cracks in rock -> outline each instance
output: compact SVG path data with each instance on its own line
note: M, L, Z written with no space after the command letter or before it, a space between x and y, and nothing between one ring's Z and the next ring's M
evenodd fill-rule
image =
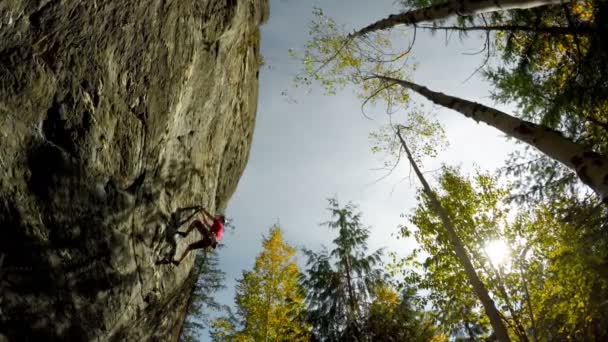
M137 259L137 254L135 248L134 240L135 240L134 236L135 222L135 213L133 213L133 216L131 220L131 233L129 239L130 239L130 243L133 255L133 259L136 267L135 271L137 274L138 280L140 287L140 293L139 293L143 301L145 302L145 299L143 295L144 283L142 279L141 272L141 271L138 260Z
M141 124L141 145L138 160L138 170L140 174L125 191L126 191L136 196L135 203L135 208L140 207L141 197L135 193L143 186L146 176L146 168L144 159L146 150L148 128L146 123L147 113L145 110L140 113L135 113L132 108L131 112ZM135 270L140 287L139 294L143 302L146 303L146 299L144 295L144 282L141 273L141 268L138 261L138 256L135 247L135 216L137 212L136 210L132 213L131 222L131 231L129 235L130 244L133 255L133 259L135 264ZM130 306L132 301L128 302Z
M135 194L139 188L141 188L145 180L146 175L146 171L144 170L132 183L132 184L127 187L124 191L125 191L131 194Z
M175 139L179 142L181 146L184 150L189 152L192 148L189 149L183 141L185 137L191 137L193 136L195 132L194 130L190 130L189 132L178 136Z
M39 126L35 128L35 130L37 134L45 143L50 145L54 147L60 151L65 155L69 156L73 158L75 157L73 154L68 151L63 147L54 142L53 140L48 137L44 127L46 121Z
M141 146L139 156L139 166L138 168L140 172L142 172L142 168L144 173L145 173L145 163L144 161L146 148L148 128L147 127L146 121L147 113L141 113L143 114L135 115L137 119L141 122L142 127L141 140Z

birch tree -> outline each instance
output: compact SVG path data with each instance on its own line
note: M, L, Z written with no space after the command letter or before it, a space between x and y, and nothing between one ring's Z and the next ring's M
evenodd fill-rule
M211 312L219 312L225 309L221 304L216 301L215 294L219 291L225 288L225 273L220 269L217 251L213 251L207 255L197 254L195 260L193 273L197 278L193 285L190 302L185 322L181 332L180 341L188 342L197 341L199 332L204 329L210 327L212 319Z
M513 9L527 9L542 6L563 4L566 0L477 0L449 0L443 3L432 5L428 7L417 9L398 14L394 14L384 19L375 22L360 29L349 35L350 38L355 38L363 36L373 32L390 29L398 25L414 25L422 22L443 20L455 16L470 16L498 11L503 11Z
M595 191L602 202L608 201L608 158L583 142L577 142L558 131L544 125L518 119L489 107L435 92L407 80L413 68L407 66L407 56L411 47L400 50L392 47L390 41L374 30L355 39L344 34L334 20L324 17L321 10L318 14L319 21L312 26L312 37L302 57L305 65L304 74L297 80L309 82L319 80L328 93L334 93L338 89L348 84L355 85L364 103L382 100L387 104L389 113L408 104L410 89L436 103L493 126L513 138L537 149L543 154L565 166L577 175L579 180ZM539 2L520 2L538 4Z
M561 163L576 172L581 181L587 185L598 194L604 203L608 203L608 158L568 139L558 132L549 128L519 119L496 109L478 103L436 92L415 83L390 77L377 75L373 76L412 90L436 104L452 109L478 122L483 122L499 130L507 135L536 148L543 153Z
M566 5L543 8L543 11L520 11L502 14L499 19L491 19L504 24L538 27L560 27L570 29L572 33L562 34L545 33L541 30L496 32L493 36L493 52L499 61L484 70L484 75L493 85L492 98L498 102L517 106L517 117L540 124L564 133L567 137L591 148L596 152L604 155L608 153L608 99L605 95L608 91L608 84L604 81L608 73L608 46L605 41L608 33L604 18L608 15L608 2L594 0L579 0ZM520 180L514 190L517 201L524 202L538 201L549 196L558 196L559 192L567 191L574 197L578 190L577 179L564 167L530 149L525 149L523 153L513 153L504 172Z

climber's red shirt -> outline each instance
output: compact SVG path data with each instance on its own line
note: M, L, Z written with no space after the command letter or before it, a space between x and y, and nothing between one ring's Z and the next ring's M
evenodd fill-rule
M215 218L213 222L213 225L211 229L212 233L215 235L216 241L217 241L221 240L223 233L224 229L224 225L220 219L219 218Z

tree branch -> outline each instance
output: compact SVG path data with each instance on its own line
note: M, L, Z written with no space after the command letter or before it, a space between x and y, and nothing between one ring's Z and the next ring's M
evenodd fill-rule
M484 13L514 9L523 9L549 5L555 5L563 3L568 0L483 0L477 1L449 0L447 2L419 9L412 10L404 13L393 15L375 22L349 35L348 38L360 37L376 31L386 30L398 25L410 25L422 22L440 20L455 16L469 16Z

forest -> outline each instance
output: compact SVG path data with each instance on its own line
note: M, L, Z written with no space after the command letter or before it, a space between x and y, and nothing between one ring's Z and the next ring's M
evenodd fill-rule
M393 250L368 248L371 227L356 203L331 197L326 204L327 210L318 219L328 236L321 249L285 239L285 229L306 229L275 224L265 233L260 245L253 265L236 280L233 305L220 304L213 295L225 286L226 275L218 263L222 249L197 257L196 266L200 276L194 287L188 320L180 338L185 341L199 340L203 330L215 341L608 341L608 19L608 2L600 0L400 0L395 12L352 31L316 7L305 47L288 51L301 68L294 77L294 87L322 90L328 98L345 91L354 91L362 107L382 108L389 124L371 133L371 151L384 159L387 171L397 173L404 164L416 181L416 205L402 215L400 227L393 227L395 239L415 242L415 247L405 255ZM515 109L510 112L429 87L417 76L409 57L416 49L420 32L454 36L463 41L474 35L482 37L481 66L469 72L489 82L493 103ZM495 130L522 148L512 153L500 169L467 171L456 165L442 164L439 170L424 169L448 144L446 133L450 128L432 108L440 107Z

